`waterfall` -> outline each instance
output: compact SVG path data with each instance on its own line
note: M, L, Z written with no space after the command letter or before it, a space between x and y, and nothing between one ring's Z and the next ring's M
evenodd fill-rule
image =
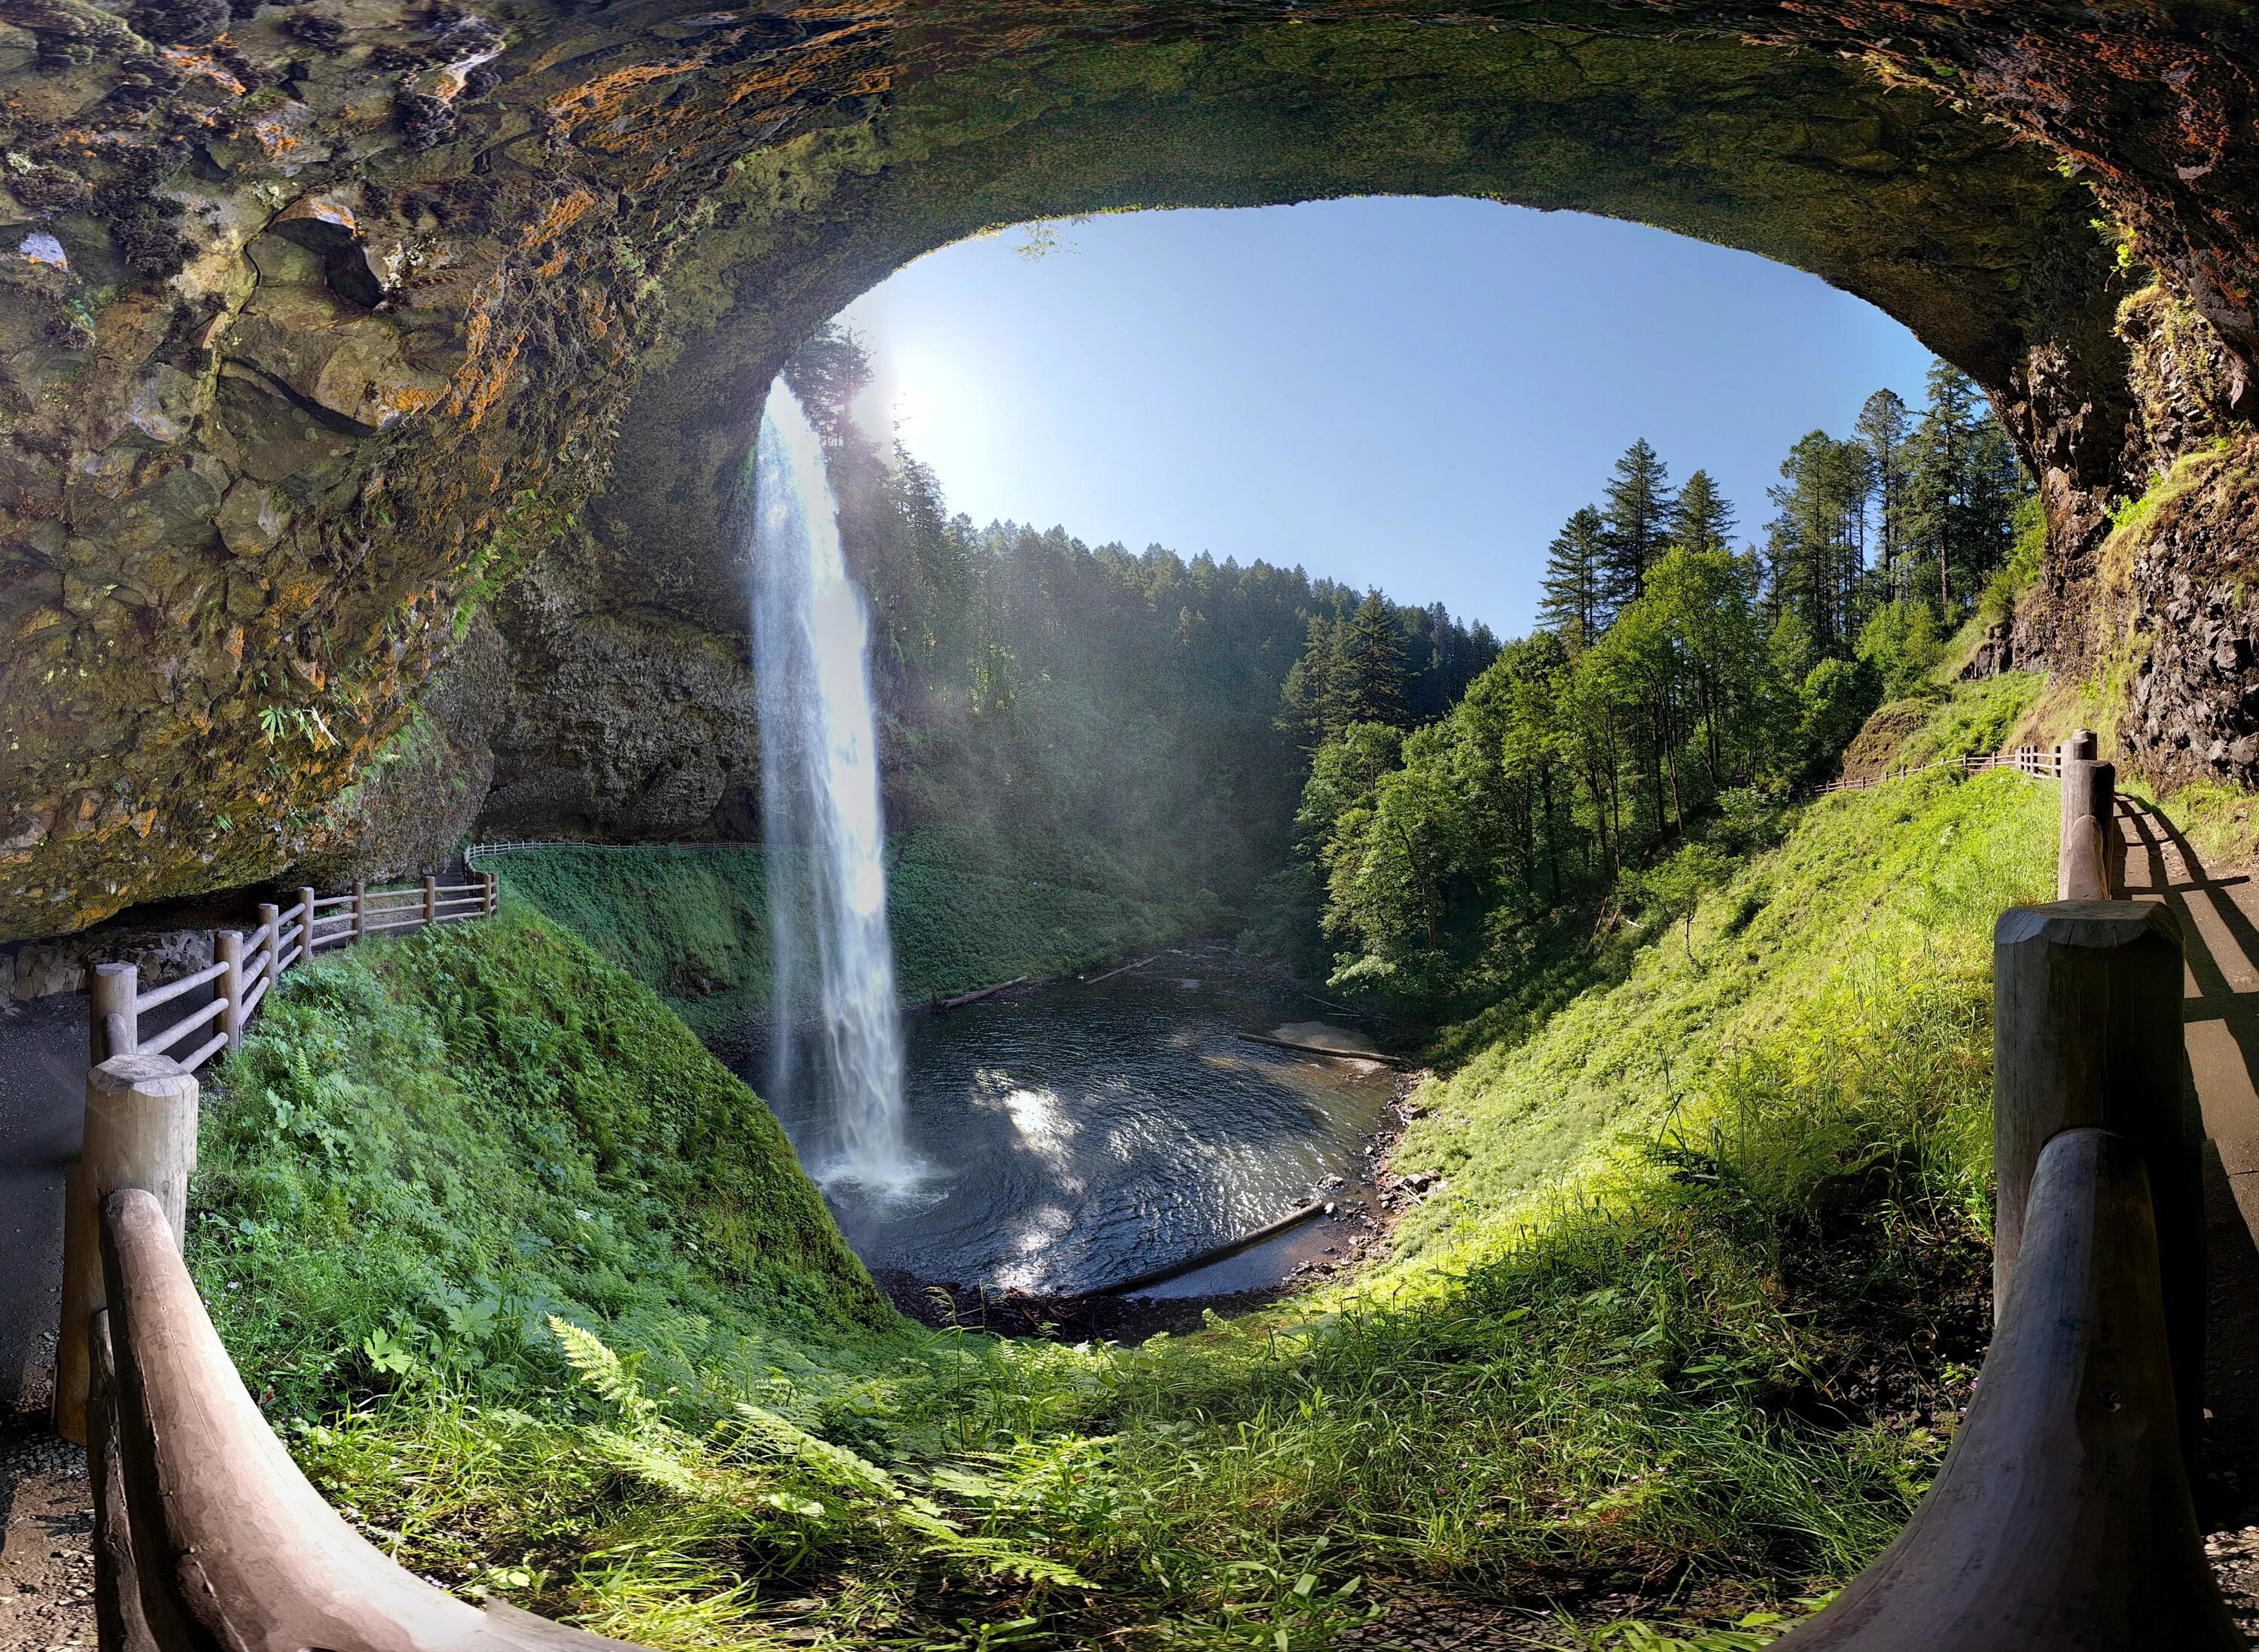
M820 439L781 376L769 389L757 442L754 482L752 611L773 943L773 1093L783 1097L795 1083L818 1086L837 1129L836 1157L810 1168L818 1179L886 1191L908 1185L919 1171L905 1148L902 1112L903 1050L889 936L874 718L867 670L868 623L863 598L846 570Z

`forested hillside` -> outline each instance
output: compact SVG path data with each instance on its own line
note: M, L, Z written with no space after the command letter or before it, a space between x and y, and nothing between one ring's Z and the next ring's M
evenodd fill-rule
M1707 470L1676 483L1662 454L1637 440L1550 545L1537 627L1502 647L1487 626L1285 568L1081 544L1065 531L951 517L936 477L905 450L881 448L851 413L870 367L853 338L829 329L806 346L789 374L826 438L850 559L871 601L895 828L917 830L937 863L1129 898L1239 928L1244 945L1284 956L1301 972L1430 1023L1462 1018L1524 992L1530 965L1589 951L1595 919L1685 911L1796 787L1828 773L1867 716L1887 698L1935 703L1933 675L1956 627L1999 620L2038 568L2040 516L2003 432L1969 379L1937 363L1919 410L1885 389L1868 398L1849 437L1812 431L1785 456L1757 545Z
M1869 398L1852 438L1807 434L1784 461L1762 550L1735 548L1735 510L1700 469L1674 492L1666 463L1643 439L1618 459L1600 502L1574 513L1550 548L1541 629L1507 645L1446 715L1424 721L1374 691L1344 698L1342 715L1301 720L1316 739L1291 864L1273 879L1262 937L1343 989L1366 989L1435 1020L1466 1015L1527 989L1528 965L1561 951L1585 953L1596 915L1603 930L1623 914L1685 914L1797 786L1822 776L1885 697L1912 696L1915 723L1945 694L1930 679L1956 625L1993 618L2037 569L2041 523L2003 434L1964 377L1939 365L1918 418L1889 390Z
M966 869L1087 887L1164 905L1237 911L1286 855L1307 763L1301 730L1281 721L1282 693L1307 652L1376 645L1388 654L1393 701L1413 718L1441 716L1498 653L1487 629L1291 569L1108 544L1093 549L1064 531L949 516L936 478L908 452L880 448L848 411L870 370L854 339L828 330L802 352L788 376L826 439L847 556L873 611L873 672L883 712L894 830L927 830Z

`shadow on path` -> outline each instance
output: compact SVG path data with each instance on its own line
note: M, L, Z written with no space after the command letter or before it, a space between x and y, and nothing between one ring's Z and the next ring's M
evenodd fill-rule
M2205 1191L2208 1253L2207 1485L2198 1492L2207 1526L2245 1523L2259 1517L2259 1250L2253 1235L2259 1231L2259 887L2249 877L2207 869L2184 836L2160 814L2132 799L2120 798L2118 810L2127 844L2124 894L2132 900L2163 902L2179 918L2185 948L2184 1019L2189 1067L2206 1126Z

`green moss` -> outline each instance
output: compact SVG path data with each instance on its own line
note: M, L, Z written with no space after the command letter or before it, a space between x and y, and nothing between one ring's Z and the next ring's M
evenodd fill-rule
M767 1004L771 977L766 851L748 845L717 846L631 851L563 848L515 852L495 863L506 885L658 992L695 1029L709 1035L732 1029ZM908 1002L971 990L1022 975L1042 978L1105 961L1182 932L1183 915L1120 896L966 870L935 833L911 833L890 844L888 894L898 989Z
M716 1328L883 1326L890 1317L761 1100L716 1061L647 989L559 927L512 901L495 920L353 949L286 977L225 1074L224 1100L204 1121L191 1258L230 1346L288 1407L312 1412L381 1377L367 1342L381 1333L424 1358L446 1355L477 1385L515 1386L554 1363L545 1314L626 1328L702 1315Z
M1380 1269L1260 1314L1128 1349L925 1334L875 1314L802 1183L776 1169L774 1127L624 974L526 913L328 964L296 978L232 1077L198 1193L197 1271L246 1372L320 1421L292 1439L317 1480L417 1570L653 1647L992 1644L1320 1647L1360 1613L1359 1577L1533 1600L1565 1586L1605 1595L1670 1575L1730 1620L1849 1575L1888 1542L1936 1467L1983 1347L1989 1190L1989 933L2001 907L2048 893L2054 794L2019 776L1935 774L1808 807L1782 844L1700 897L1689 947L1625 944L1623 964L1429 1086L1400 1163L1443 1173ZM576 1343L577 1384L530 1328L541 1290L619 1353ZM774 1202L766 1239L725 1250L705 1213L723 1196ZM663 1056L664 1085L623 1062L615 1038L631 1027Z

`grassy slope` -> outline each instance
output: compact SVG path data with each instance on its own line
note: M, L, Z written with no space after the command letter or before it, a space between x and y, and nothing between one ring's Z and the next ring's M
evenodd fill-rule
M1119 1625L1191 1643L1312 1647L1360 1607L1359 1576L1533 1592L1690 1586L1714 1620L1851 1571L1888 1539L1940 1454L1985 1335L1988 933L1999 907L2046 892L2052 794L2005 774L1963 783L1935 776L1827 801L1700 907L1689 956L1674 930L1515 1045L1498 1045L1431 1088L1404 1162L1445 1171L1449 1185L1405 1225L1397 1259L1366 1278L1239 1323L1129 1351L1003 1344L873 1321L859 1277L795 1214L791 1232L820 1279L777 1296L741 1249L717 1269L691 1252L720 1143L774 1127L686 1052L619 1127L574 1114L635 1075L591 1064L612 1019L656 1026L659 1002L536 919L370 950L299 977L263 1023L217 1119L194 1254L231 1344L281 1413L321 1417L296 1443L317 1476L419 1569L658 1647L782 1644L817 1630L859 1643L973 1645L984 1622L1044 1644L1082 1644ZM488 1039L397 966L424 947L502 996L504 1032ZM562 1350L524 1314L505 1336L481 1331L483 1302L540 1291L627 1356L624 1371L595 1344ZM394 1162L350 1145L372 1112L433 1162L396 1194ZM584 1263L556 1260L581 1228L645 1224ZM411 1077L443 1049L467 1077L458 1097ZM426 1029L369 1043L339 1023L402 1017ZM366 1341L388 1307L403 1316L392 1342ZM695 1167L661 1190L663 1150ZM398 1075L388 1100L354 1075Z
M771 1114L646 989L514 900L495 921L359 948L289 975L225 1076L226 1100L203 1129L194 1253L232 1345L288 1410L310 1411L387 1376L363 1349L371 1336L474 1371L510 1373L527 1348L554 1356L548 1314L628 1326L672 1325L701 1314L717 1325L884 1326L892 1316L837 1231Z
M496 864L506 884L664 995L669 1006L702 1033L736 1025L766 1002L770 982L769 913L764 851L747 845L633 852L563 849L514 853ZM1181 915L1097 892L972 872L951 865L934 835L915 833L894 841L887 887L899 989L909 1000L965 991L1024 974L1038 977L1087 966L1183 932Z

